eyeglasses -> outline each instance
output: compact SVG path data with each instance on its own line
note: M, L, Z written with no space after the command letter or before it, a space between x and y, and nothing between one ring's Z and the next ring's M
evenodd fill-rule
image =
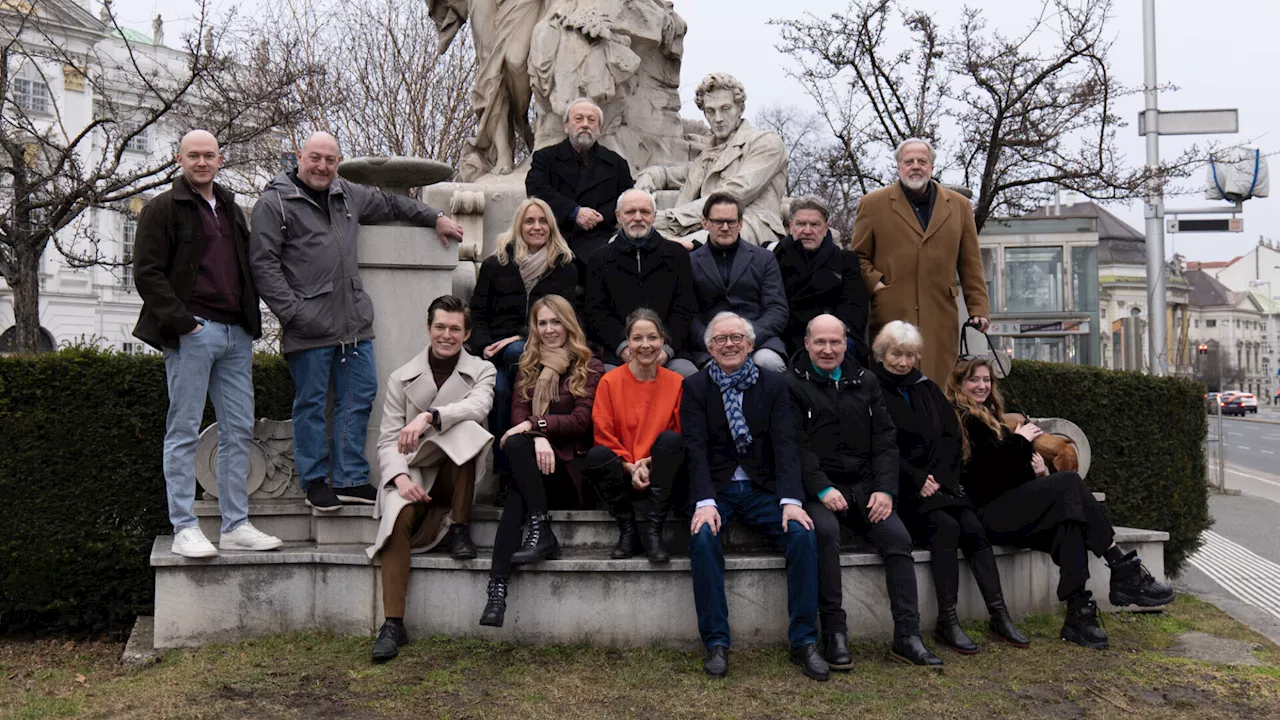
M726 229L730 229L739 225L740 221L739 219L712 219L708 218L707 222L714 226Z
M711 338L712 343L717 346L723 346L731 342L736 345L741 343L748 337L742 333L735 333L728 335L718 335Z

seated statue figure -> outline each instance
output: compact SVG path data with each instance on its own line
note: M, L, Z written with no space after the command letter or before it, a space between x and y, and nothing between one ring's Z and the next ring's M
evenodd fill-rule
M685 166L672 167L656 166L645 169L636 180L636 187L647 190L680 189L675 206L659 212L655 227L665 237L679 241L689 249L694 249L692 235L701 230L702 210L707 197L716 192L730 193L744 206L741 238L758 246L771 242L786 234L779 212L787 181L787 152L782 139L775 132L758 130L743 118L745 107L745 89L737 79L727 73L713 73L703 79L696 90L695 103L704 114L712 134L711 144L700 155Z

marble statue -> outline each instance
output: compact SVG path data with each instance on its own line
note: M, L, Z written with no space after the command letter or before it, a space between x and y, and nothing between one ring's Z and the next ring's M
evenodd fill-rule
M529 55L529 71L537 115L535 130L536 149L553 145L564 139L562 114L570 101L585 96L601 107L606 124L601 129L600 142L626 158L632 167L686 163L691 156L680 115L679 82L684 37L687 26L668 0L551 0L542 19L534 29Z
M740 233L743 239L758 245L773 241L786 233L780 215L787 179L787 151L781 137L774 132L757 130L743 118L746 94L742 84L728 73L714 73L705 77L696 90L695 103L703 112L711 131L711 143L694 159L686 165L648 167L636 179L636 186L651 192L679 188L675 206L659 212L655 226L664 236L690 246L692 237L701 231L701 217L704 198L717 190L732 193L744 205L744 218Z
M459 173L462 180L471 181L485 174L506 175L513 171L516 142L519 138L528 149L533 147L533 133L528 120L532 92L528 65L531 39L535 27L548 7L549 0L428 0L429 12L439 31L438 53L444 53L463 24L470 22L477 62L472 93L472 108L478 119L476 135L464 150Z

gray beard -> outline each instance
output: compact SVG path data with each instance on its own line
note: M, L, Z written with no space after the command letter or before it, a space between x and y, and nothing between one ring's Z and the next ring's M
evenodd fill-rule
M591 149L596 143L596 138L590 134L584 133L580 133L570 138L571 145L577 153L585 153Z
M648 236L653 226L644 227L638 234L634 234L630 227L624 226L623 229L623 233L632 240L641 240Z
M899 180L909 189L914 192L919 192L925 188L928 184L929 178L924 178L918 181L913 181L904 177Z

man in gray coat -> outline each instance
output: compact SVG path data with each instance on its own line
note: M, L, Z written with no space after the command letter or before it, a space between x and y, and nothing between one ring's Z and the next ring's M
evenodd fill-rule
M780 372L785 371L786 350L780 336L789 319L788 305L780 270L773 252L740 239L743 212L741 203L731 194L718 192L707 197L702 210L702 225L709 235L708 242L690 254L695 297L698 303L698 311L692 324L692 347L703 348L694 352L695 363L702 368L712 357L705 349L704 335L709 321L721 312L732 312L749 321L755 329L755 350L751 357L759 367Z
M413 200L335 177L342 157L335 137L319 131L310 136L297 153L298 169L277 175L261 195L253 210L250 243L251 272L259 293L283 327L283 350L296 386L293 408L294 461L307 504L322 511L337 510L343 501L374 504L377 492L368 484L369 464L364 452L368 421L377 389L372 343L374 311L370 297L364 292L357 265L356 234L360 224L400 221L435 229L444 243L463 238L460 226L439 211ZM327 438L326 411L330 383L334 386L332 442Z

